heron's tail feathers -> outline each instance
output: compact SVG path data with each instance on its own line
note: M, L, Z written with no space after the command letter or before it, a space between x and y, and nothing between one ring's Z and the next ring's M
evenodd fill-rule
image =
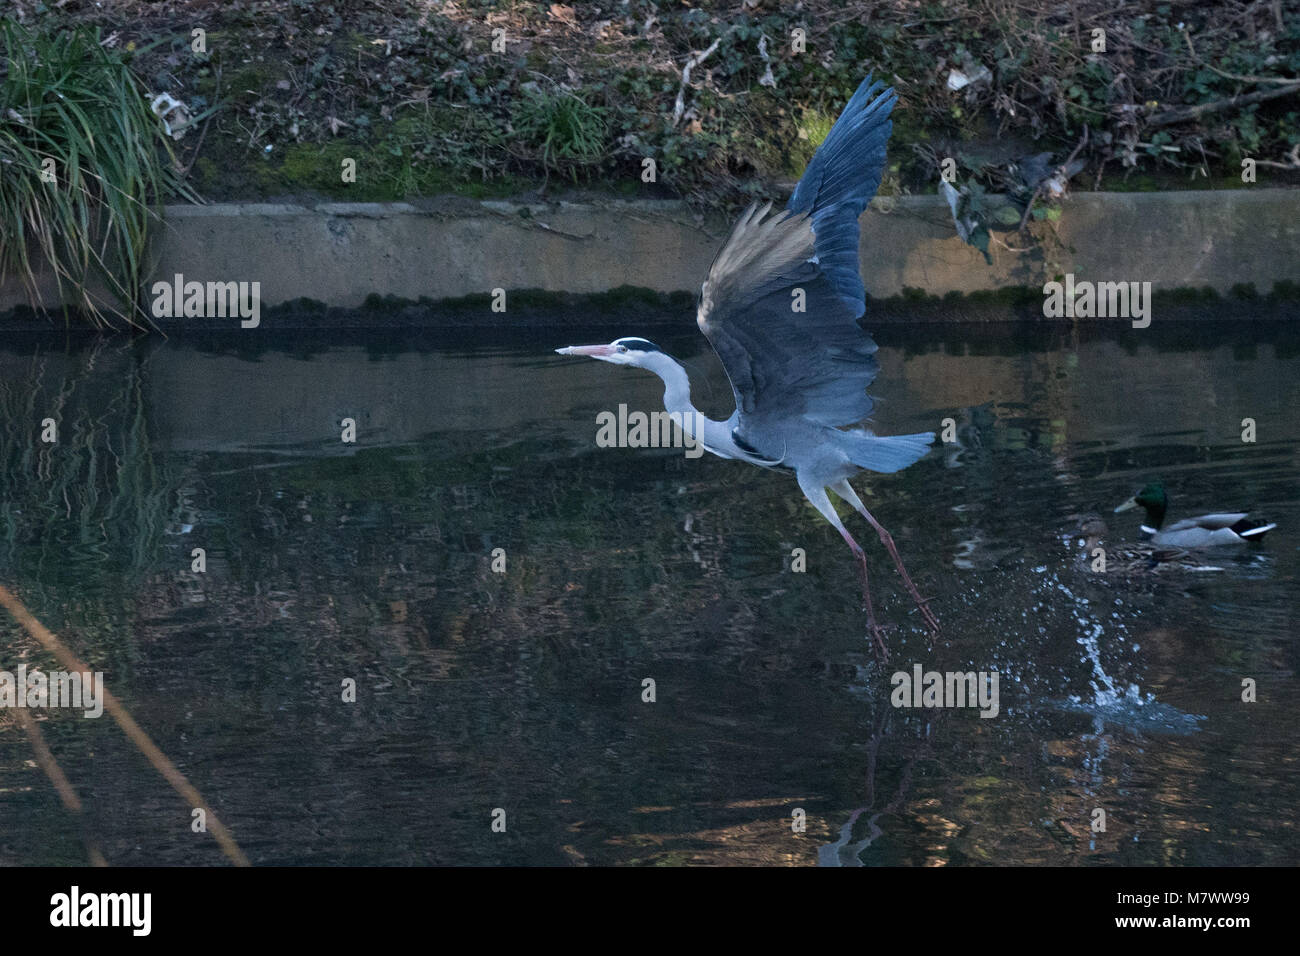
M935 440L935 434L931 432L882 437L860 432L845 433L848 439L846 451L850 460L860 468L882 473L892 473L907 467L926 455Z

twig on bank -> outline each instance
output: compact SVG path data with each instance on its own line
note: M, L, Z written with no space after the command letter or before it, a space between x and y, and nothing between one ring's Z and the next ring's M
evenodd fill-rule
M1253 104L1300 92L1300 81L1296 81L1288 86L1236 96L1197 105L1169 110L1153 115L1147 122L1147 128L1156 128L1196 119L1208 114L1218 112L1235 107Z
M684 97L686 89L690 81L691 71L698 66L716 50L726 33L715 38L713 42L701 53L689 59L682 69L680 86L676 97L672 121L672 126L676 127L680 120L685 108Z
M1300 81L1294 78L1278 77L1266 77L1234 74L1221 70L1209 63L1202 61L1196 52L1189 32L1184 31L1185 38L1193 59L1198 65L1204 67L1221 76L1235 81L1259 84L1276 84L1281 85L1294 84Z
M1287 155L1288 162L1279 162L1268 160L1257 160L1257 165L1287 170L1300 170L1300 143L1297 143Z

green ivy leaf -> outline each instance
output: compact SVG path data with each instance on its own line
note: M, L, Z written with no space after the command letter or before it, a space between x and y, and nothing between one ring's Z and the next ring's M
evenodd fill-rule
M997 209L994 217L997 222L1003 225L1010 226L1017 226L1021 219L1022 213L1011 205L1004 205Z

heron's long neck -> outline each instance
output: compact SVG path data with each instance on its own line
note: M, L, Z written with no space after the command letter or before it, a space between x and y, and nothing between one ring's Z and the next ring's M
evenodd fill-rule
M677 361L663 353L652 353L642 365L660 377L665 386L664 397L664 407L670 413L679 413L687 431L695 435L706 420L693 405L690 398L690 382L686 371Z

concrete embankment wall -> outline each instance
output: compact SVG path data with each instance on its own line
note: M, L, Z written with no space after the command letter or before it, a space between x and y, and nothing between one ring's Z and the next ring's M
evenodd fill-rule
M154 247L154 280L260 282L261 305L268 307L305 297L339 308L357 307L371 294L432 300L516 289L538 289L582 294L633 286L664 292L695 291L730 225L720 217L698 221L684 204L668 201L525 204L448 199L411 204L224 204L168 207ZM999 234L1020 252L993 246L993 264L956 238L947 207L938 196L877 199L862 219L862 271L869 294L882 299L916 288L935 295L1041 285L1053 276L1069 272L1084 281L1152 281L1154 290L1209 286L1223 293L1242 283L1267 293L1278 280L1300 280L1300 191L1259 187L1228 191L1076 194L1066 202L1060 220L1036 242ZM11 279L0 283L0 312L28 303L25 291ZM47 306L56 304L47 281Z

